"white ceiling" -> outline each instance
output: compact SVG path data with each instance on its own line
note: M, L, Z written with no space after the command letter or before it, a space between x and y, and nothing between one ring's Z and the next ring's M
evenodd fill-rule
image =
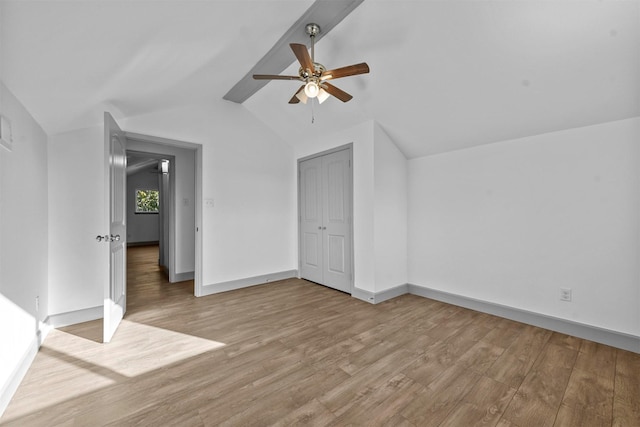
M436 1L366 0L316 45L316 60L331 68L367 61L372 73L333 81L335 85L355 96L346 105L333 98L313 108L315 123L311 124L312 106L287 104L300 82L272 81L242 105L293 146L309 135L335 131L369 120L376 120L408 158L412 158L526 136L640 116L640 0L621 1ZM258 61L313 2L309 0L271 0L57 1L0 0L0 77L49 134L100 124L105 108L120 118L192 104L198 105L220 99ZM297 74L295 64L283 73Z

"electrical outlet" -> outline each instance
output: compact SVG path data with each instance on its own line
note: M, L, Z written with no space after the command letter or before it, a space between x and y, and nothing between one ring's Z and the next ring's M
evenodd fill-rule
M572 299L572 290L569 288L560 288L560 300L570 302Z

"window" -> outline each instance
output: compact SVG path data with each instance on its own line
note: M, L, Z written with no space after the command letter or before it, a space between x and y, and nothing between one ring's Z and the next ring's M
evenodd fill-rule
M136 194L135 213L159 213L159 191L150 189L140 189L136 190Z

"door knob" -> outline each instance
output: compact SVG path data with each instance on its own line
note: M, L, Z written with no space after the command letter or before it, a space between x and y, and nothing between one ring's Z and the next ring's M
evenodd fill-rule
M103 235L105 236L100 235L96 236L96 240L99 242L105 241L106 242L120 241L120 235L116 235L110 234L112 235Z

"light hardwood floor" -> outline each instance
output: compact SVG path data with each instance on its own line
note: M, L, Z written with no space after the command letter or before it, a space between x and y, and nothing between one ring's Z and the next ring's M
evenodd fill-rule
M101 321L95 321L51 331L0 423L19 426L177 425L184 426L221 425L279 425L494 426L640 426L640 355L408 294L374 306L328 288L295 279L199 298L193 297L193 283L168 284L156 266L157 248L142 247L129 249L128 274L128 312L110 344L100 344Z

